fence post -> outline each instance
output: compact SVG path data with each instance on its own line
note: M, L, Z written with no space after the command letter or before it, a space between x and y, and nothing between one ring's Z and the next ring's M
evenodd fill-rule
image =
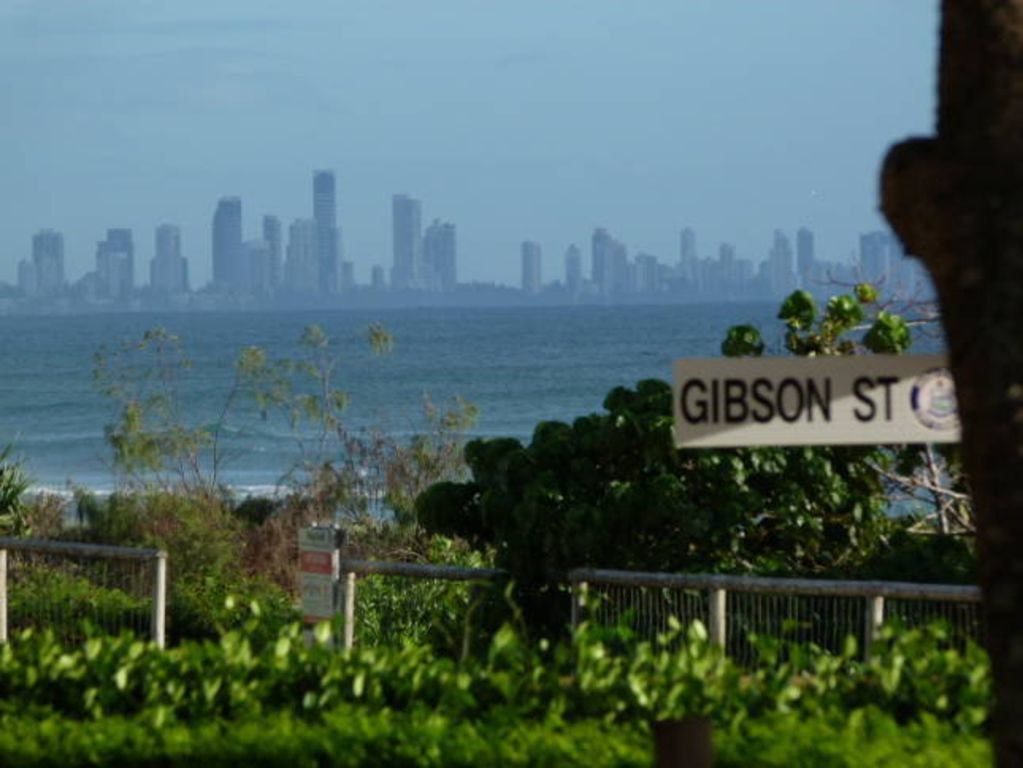
M726 604L727 592L723 589L710 589L709 594L709 633L711 642L719 646L723 651L726 647L727 635L727 625Z
M343 646L345 651L351 650L354 644L355 610L356 573L349 571L344 573L344 586L343 590L344 608L344 627Z
M586 604L588 589L588 583L584 581L580 581L571 583L571 625L574 632L585 618Z
M866 623L865 630L864 659L869 661L871 654L871 646L879 639L882 626L884 622L885 605L883 596L871 596L866 598L867 602L865 619Z
M0 549L0 643L6 643L8 639L7 588L7 565L8 561L6 549Z
M151 630L151 640L160 648L165 648L165 631L167 576L167 554L161 550L154 558L154 581L152 603Z

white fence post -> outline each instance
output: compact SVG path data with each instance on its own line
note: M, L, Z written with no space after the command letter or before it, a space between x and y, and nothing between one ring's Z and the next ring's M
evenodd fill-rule
M167 554L161 550L154 558L154 581L152 603L151 632L151 638L158 648L165 648L166 612L167 571Z
M575 582L570 585L571 599L571 624L573 631L577 629L584 619L585 615L588 587L587 582L583 581Z
M348 651L352 649L354 644L355 617L356 575L353 571L346 571L344 574L344 587L343 591L344 605L344 634L343 638L344 650Z
M709 590L709 633L711 642L719 646L723 651L726 647L727 635L727 616L726 611L727 593L725 589L716 589Z
M7 587L7 549L0 549L0 643L6 643L8 639Z
M875 595L867 598L866 614L865 619L866 623L865 632L864 658L869 661L871 654L871 647L879 638L884 621L885 603L884 597Z

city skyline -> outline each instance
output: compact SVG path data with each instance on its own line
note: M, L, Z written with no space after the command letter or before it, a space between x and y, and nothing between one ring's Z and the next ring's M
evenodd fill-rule
M54 1L43 5L15 1L0 8L0 90L8 107L0 135L0 211L0 279L11 281L33 233L50 226L64 233L66 271L72 276L93 268L93 247L106 227L132 228L140 255L151 249L153 224L170 221L180 228L196 286L210 280L208 225L211 207L221 195L242 196L252 225L263 212L279 216L283 227L309 215L308 169L335 168L342 252L365 281L368 265L390 265L390 196L404 191L425 202L423 227L436 216L457 223L461 280L518 281L517 252L523 237L540 242L551 255L603 225L637 252L669 258L680 226L691 221L706 243L731 242L739 254L759 254L773 228L807 226L816 233L818 251L845 257L861 232L879 229L875 172L885 149L897 137L929 131L933 121L935 4L929 0L793 0L780 9L732 0L684 4L655 0L636 8L607 0L553 5L530 0L507 7L482 9L462 0L439 0L427 9L408 1L360 7L314 0L286 12L267 0L139 6L126 0ZM246 239L260 238L258 226L246 226Z
M391 264L362 264L343 258L336 175L332 169L312 171L310 215L291 220L285 238L280 216L270 213L246 220L244 200L236 194L218 198L209 225L211 281L200 285L189 279L198 261L182 245L182 228L166 221L156 226L151 259L136 250L133 230L112 227L96 247L94 269L77 278L65 273L65 241L61 232L50 227L33 234L30 256L19 261L17 291L6 295L6 309L134 307L215 308L220 300L224 307L285 306L313 297L323 300L350 298L358 294L456 295L480 281L459 282L458 225L437 217L423 229L423 201L404 192L391 197ZM518 246L519 276L517 283L491 284L494 290L516 289L528 300L562 303L611 303L623 301L775 300L800 287L820 293L831 283L878 282L891 297L918 298L931 292L918 265L905 258L897 239L887 230L860 232L854 257L844 259L817 252L817 234L804 225L797 228L793 236L777 227L761 255L740 253L731 241L700 245L696 227L687 224L678 230L677 252L665 256L634 249L604 226L595 227L589 237L588 261L577 243L569 243L559 264L544 258L545 243L524 238ZM135 277L149 273L148 283Z

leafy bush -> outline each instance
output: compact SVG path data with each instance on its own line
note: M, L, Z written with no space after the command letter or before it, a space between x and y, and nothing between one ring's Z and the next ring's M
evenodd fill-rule
M11 445L0 448L0 536L25 536L30 531L23 497L29 486L29 480L20 461L13 459Z
M266 643L266 617L255 609L244 611L242 629L225 633L219 641L185 642L164 652L131 637L93 637L77 648L63 646L50 635L27 631L0 649L0 699L15 709L89 720L113 716L146 716L159 723L200 722L213 718L251 718L285 710L315 722L339 705L354 704L374 711L423 708L454 718L483 719L496 715L525 721L555 717L568 721L596 718L623 724L703 714L724 727L744 718L788 712L812 718L872 705L901 724L933 717L975 734L984 728L991 697L990 672L984 655L972 647L965 654L943 646L939 634L907 633L878 646L870 662L857 662L854 642L849 653L835 656L809 648L787 648L784 661L765 655L763 665L741 670L707 642L705 630L696 623L685 634L619 652L600 635L583 630L572 644L527 643L508 626L495 633L483 655L457 662L422 645L357 649L347 654L335 650L327 624L317 628L315 644L304 643L299 625L292 625Z
M679 451L673 446L670 387L664 382L641 381L634 390L615 388L603 402L608 413L581 417L571 425L550 421L538 425L528 446L508 438L471 441L464 452L473 476L472 482L436 484L420 497L417 517L429 531L466 538L476 546L494 548L497 565L509 571L517 586L516 597L531 624L556 632L567 620L568 599L556 586L570 569L583 566L660 571L747 571L804 575L850 567L870 556L889 527L881 478L867 462L884 458L871 448L775 448L710 451Z
M405 712L375 711L344 704L327 713L320 722L311 723L284 713L238 721L214 721L191 726L167 725L158 728L144 718L110 718L87 724L59 717L37 719L15 715L0 717L0 762L11 768L69 768L118 765L174 767L303 766L522 766L598 768L602 766L650 766L652 739L644 724L611 726L596 719L567 723L554 719L521 722L499 716L477 721L458 719L421 709ZM909 768L957 768L992 764L992 751L986 739L962 734L934 720L903 727L871 709L852 712L847 721L837 716L807 719L785 714L745 721L715 733L716 765L726 768L905 766Z
M296 766L439 766L523 766L596 768L600 766L649 766L651 741L642 728L622 727L611 729L601 722L517 722L505 719L469 722L421 709L404 712L373 712L351 705L336 708L314 724L283 714L245 720L156 728L146 720L114 718L88 724L54 717L41 721L15 716L0 718L0 763L10 768L29 766L33 768L122 765L171 767Z

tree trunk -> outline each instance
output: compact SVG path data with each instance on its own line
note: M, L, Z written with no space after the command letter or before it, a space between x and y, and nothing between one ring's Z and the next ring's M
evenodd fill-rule
M980 576L988 629L987 639L995 680L994 740L998 766L1023 766L1023 0L943 0L938 125L936 138L908 140L890 149L882 174L882 208L909 252L924 260L936 284L962 418L964 458L976 510Z

